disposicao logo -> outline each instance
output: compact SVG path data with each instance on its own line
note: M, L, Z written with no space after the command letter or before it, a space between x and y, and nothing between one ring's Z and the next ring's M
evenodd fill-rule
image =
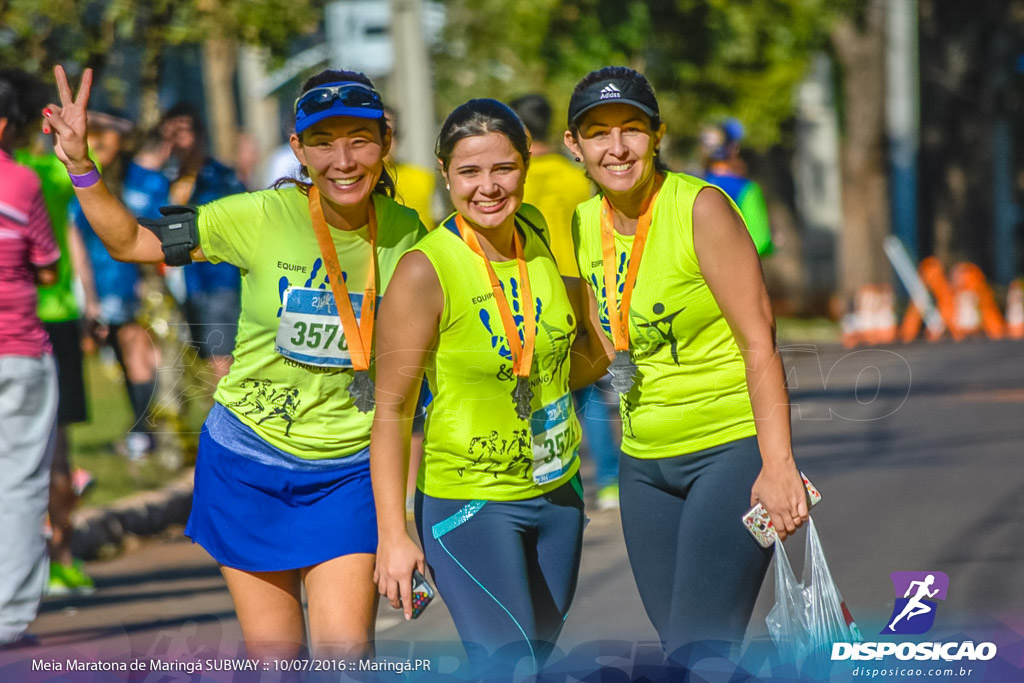
M949 584L949 578L945 573L937 571L925 572L894 572L890 575L894 587L896 599L888 624L880 633L908 635L923 634L933 627L937 606L936 600L945 600Z
M879 634L886 635L916 635L925 633L933 627L937 609L937 600L945 600L949 584L949 578L945 573L937 571L895 572L891 574L895 595L894 607L886 626ZM832 661L847 660L880 660L885 657L895 657L900 660L986 661L996 657L998 647L990 642L975 643L971 641L959 642L891 642L833 643L831 657Z

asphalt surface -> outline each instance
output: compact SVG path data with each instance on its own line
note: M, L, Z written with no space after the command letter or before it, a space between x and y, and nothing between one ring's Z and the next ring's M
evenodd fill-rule
M788 345L783 351L790 380L794 447L800 467L822 492L823 500L813 513L833 575L862 631L870 641L887 624L895 593L889 575L896 571L943 571L950 577L949 589L929 638L966 633L1013 632L1005 647L1020 667L1024 626L1024 474L1024 342L975 340L849 350L832 345ZM240 657L240 632L230 599L215 565L204 552L173 530L160 539L147 541L114 560L87 564L99 590L92 596L47 600L31 631L41 637L40 647L0 654L0 681L24 671L26 661L122 658L127 654L162 658ZM657 649L656 636L645 615L629 569L616 512L598 512L590 505L578 594L558 645L565 652L604 639L629 643L635 658ZM412 658L430 647L457 654L457 635L440 598L418 620L407 623L384 603L378 619L378 652L399 658ZM774 599L773 573L769 570L747 637L757 641L766 638L764 618ZM798 574L802 565L803 533L786 544ZM139 674L136 680L187 680L149 674ZM39 672L33 680L52 680Z

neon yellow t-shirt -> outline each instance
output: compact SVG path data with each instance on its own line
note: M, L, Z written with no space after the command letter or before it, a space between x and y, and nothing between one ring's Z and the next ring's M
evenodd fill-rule
M550 153L531 158L525 186L524 201L540 210L547 222L551 249L562 275L569 277L579 277L576 263L571 231L572 216L576 206L590 198L593 194L591 183L582 171L558 153Z
M344 331L336 314L320 316L315 322L286 310L286 302L320 301L319 313L330 312L334 301L309 215L307 197L294 187L228 196L199 208L200 245L210 262L228 262L241 269L241 308L233 362L229 374L219 382L214 397L270 444L303 459L324 459L348 456L368 446L373 413L359 413L346 389L353 378ZM377 219L378 296L383 293L402 254L426 232L414 212L375 192L373 198ZM361 307L369 257L368 225L354 231L330 230L357 318ZM334 366L314 365L303 360L320 361L330 352L344 354Z
M711 184L686 174L668 173L654 208L653 218L633 293L629 319L631 355L639 370L634 388L619 399L623 430L622 451L637 458L660 458L686 454L756 434L745 376L745 365L733 335L700 270L694 247L692 212L697 193ZM594 291L604 332L610 339L600 233L601 196L597 196L576 208L573 229L580 271ZM616 278L620 298L634 237L616 234Z
M436 270L444 295L444 309L440 321L438 343L426 359L426 373L432 394L424 429L424 457L417 486L429 496L452 499L521 500L536 497L565 484L579 469L578 449L581 435L568 386L570 349L577 326L566 291L548 248L538 233L518 220L536 312L537 334L530 378L532 419L519 420L511 395L515 382L508 343L483 260L453 231L454 221L451 217L413 248L425 254ZM520 288L517 260L491 263L505 292L522 338L524 317L517 301ZM520 212L542 230L543 216L525 204Z
M412 164L401 163L396 166L396 201L403 205L415 210L424 226L434 226L433 207L433 196L436 180L435 174L428 169Z

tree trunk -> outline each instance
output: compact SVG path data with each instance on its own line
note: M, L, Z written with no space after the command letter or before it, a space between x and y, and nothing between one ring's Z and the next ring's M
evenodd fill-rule
M886 162L884 95L885 37L885 0L867 0L860 20L846 16L838 21L830 37L842 71L844 102L844 126L841 156L843 221L839 243L839 293L848 303L860 287L870 284L884 284L890 282L890 271L882 246L883 239L890 231Z
M236 107L234 91L234 79L237 57L236 43L232 40L221 38L213 38L203 44L203 80L209 118L211 138L211 150L214 157L229 165L234 166L237 136Z

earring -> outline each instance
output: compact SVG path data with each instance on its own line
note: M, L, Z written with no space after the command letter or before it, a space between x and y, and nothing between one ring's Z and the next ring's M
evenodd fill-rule
M446 183L446 190L450 190L450 183Z
M581 162L581 158L578 156L576 156L574 157L576 162Z

